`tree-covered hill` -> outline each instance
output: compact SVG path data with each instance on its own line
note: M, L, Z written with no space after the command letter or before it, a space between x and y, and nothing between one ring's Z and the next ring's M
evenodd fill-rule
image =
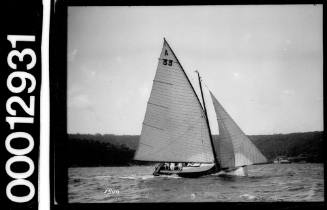
M134 150L132 150L124 145L116 145L109 142L102 142L95 138L97 136L89 135L84 136L79 134L77 137L73 135L69 135L67 155L68 166L111 166L128 165L133 158L134 154Z
M253 142L262 152L268 159L273 160L278 156L297 157L299 156L306 157L307 161L312 162L323 162L323 132L317 132L296 133L286 134L264 135L254 135L249 137Z
M139 135L117 135L107 134L103 135L99 134L68 134L68 156L67 160L69 166L112 166L138 164L141 162L133 161L134 154L138 144L139 139ZM303 157L310 162L323 162L323 132L316 132L296 133L286 134L264 135L254 135L248 136L252 141L271 162L274 159L278 156L297 157ZM214 136L214 139L219 138L218 136Z

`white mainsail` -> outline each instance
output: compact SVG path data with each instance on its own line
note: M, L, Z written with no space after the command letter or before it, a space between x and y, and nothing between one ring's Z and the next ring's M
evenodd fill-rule
M164 42L152 88L146 111L141 133L139 145L134 158L136 160L163 162L213 162L214 158L210 142L210 136L204 112L192 86L181 65L175 55L166 41Z
M229 115L211 92L210 93L213 102L218 122L219 130L219 137L214 143L215 150L217 154L221 169L222 168L233 168L241 166L267 162L267 159L265 157L249 139Z

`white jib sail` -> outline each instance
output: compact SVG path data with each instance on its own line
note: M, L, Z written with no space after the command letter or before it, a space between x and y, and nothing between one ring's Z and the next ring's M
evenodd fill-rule
M249 139L229 115L211 92L210 92L214 106L218 122L219 130L219 138L214 142L215 148L220 164L222 168L232 168L240 166L249 165L260 163L264 163L268 161L265 157Z
M141 133L139 145L135 155L134 159L138 160L164 162L213 162L214 160L210 140L208 128L202 107L181 65L166 41L164 42L152 88L146 111Z

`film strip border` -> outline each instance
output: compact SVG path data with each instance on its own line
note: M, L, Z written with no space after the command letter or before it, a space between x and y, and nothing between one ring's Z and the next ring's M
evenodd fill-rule
M0 134L2 142L0 148L1 162L1 199L1 209L38 209L38 184L40 132L40 99L41 77L41 47L43 8L41 0L35 1L8 1L3 2L1 9L0 52L0 89L2 93L0 95L0 126L1 130Z

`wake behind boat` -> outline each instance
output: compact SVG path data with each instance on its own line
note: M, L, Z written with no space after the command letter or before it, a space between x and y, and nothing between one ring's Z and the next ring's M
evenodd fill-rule
M155 167L154 175L167 175L176 174L183 177L196 177L211 174L220 173L235 175L246 175L246 171L245 166L255 164L268 162L268 161L237 125L221 105L213 94L210 92L211 97L215 111L219 129L219 136L218 140L213 140L209 124L207 111L203 93L200 74L198 73L199 84L201 93L202 105L192 85L183 68L165 38L160 56L156 73L154 80L143 123L140 140L134 159L136 160L158 162L159 164Z

